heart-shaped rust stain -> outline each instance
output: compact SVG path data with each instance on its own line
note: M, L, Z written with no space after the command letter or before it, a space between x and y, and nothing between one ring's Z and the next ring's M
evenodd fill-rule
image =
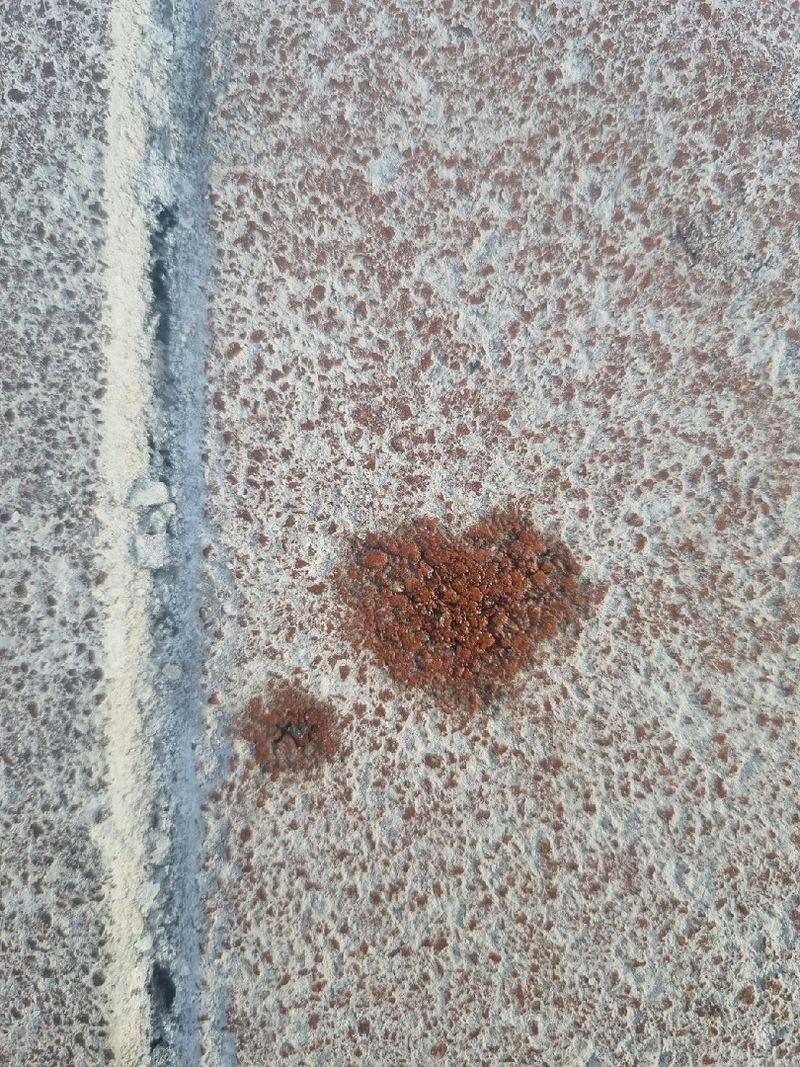
M390 533L371 533L354 541L350 558L338 586L347 610L347 631L356 646L370 655L401 686L429 690L445 705L474 709L500 696L521 672L533 662L540 645L577 620L588 598L579 579L581 568L563 543L536 530L515 506L494 513L459 536L450 535L434 518L421 518Z

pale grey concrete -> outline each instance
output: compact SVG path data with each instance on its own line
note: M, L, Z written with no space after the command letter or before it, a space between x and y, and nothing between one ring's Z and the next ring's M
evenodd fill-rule
M104 810L102 620L97 597L106 579L96 552L99 420L105 389L101 263L104 240L103 149L106 133L108 39L105 3L93 0L79 5L11 0L0 13L0 384L3 428L0 437L0 596L2 600L0 679L0 1063L33 1067L94 1066L111 1060L107 995L109 915L106 899L107 873L92 834Z

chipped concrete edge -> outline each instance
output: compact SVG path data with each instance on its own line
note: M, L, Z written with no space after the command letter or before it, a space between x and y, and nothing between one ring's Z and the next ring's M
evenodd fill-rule
M108 384L104 400L101 466L104 476L98 505L99 549L108 578L103 592L105 673L110 683L105 715L107 818L95 831L106 865L112 959L109 976L110 1048L119 1064L187 1064L198 1060L199 901L197 883L200 830L194 752L199 726L199 653L198 580L203 487L201 458L205 307L203 285L207 270L203 147L205 2L141 5L132 0L113 0L109 15L112 45L105 178L106 226L104 331Z

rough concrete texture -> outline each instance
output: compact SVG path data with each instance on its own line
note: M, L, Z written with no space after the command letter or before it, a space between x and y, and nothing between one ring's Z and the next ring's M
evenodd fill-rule
M362 0L140 4L117 0L106 9L12 6L2 22L3 170L3 563L4 622L0 898L0 1064L404 1065L739 1066L800 1061L797 692L799 365L798 3L547 3ZM546 644L516 692L465 718L427 694L402 688L347 640L335 584L352 538L432 515L454 536L512 500L576 556L595 599L585 623Z
M0 187L3 227L0 265L3 414L0 586L4 601L0 680L4 715L0 757L0 1065L188 1063L196 1058L196 830L192 744L197 671L191 617L200 467L193 429L203 346L196 341L193 277L203 243L196 235L174 270L171 261L185 244L176 218L167 241L162 206L189 199L181 224L190 230L203 201L195 179L202 153L194 148L199 122L189 118L200 51L193 36L202 21L202 4L173 13L120 0L113 4L12 3L2 15L0 96L3 110ZM181 311L171 309L171 295L181 290ZM170 262L169 292L158 273ZM166 320L176 329L174 345L165 336Z
M247 745L233 738L207 810L206 869L217 878L203 958L217 1013L204 1043L210 1064L757 1064L800 1057L796 1010L798 906L796 700L797 413L797 13L795 5L347 2L270 5L236 2L216 6L211 134L214 256L207 436L210 521L207 606L209 723L223 744L236 714L277 675L330 702L341 722L343 752L312 779L260 775ZM564 539L606 596L579 638L555 643L517 700L458 728L429 699L396 692L379 670L353 656L330 621L329 582L347 537L426 513L463 527L509 497L527 497L539 525Z
M107 875L92 829L102 813L103 626L95 595L103 573L94 550L98 485L99 420L105 383L104 353L97 327L102 318L101 260L104 211L101 194L106 105L104 87L107 46L104 5L90 2L72 10L14 0L0 12L0 218L0 349L2 353L2 433L0 437L0 589L4 607L0 643L0 701L3 723L0 745L0 1064L101 1064L111 1059L107 989L109 918L103 888Z

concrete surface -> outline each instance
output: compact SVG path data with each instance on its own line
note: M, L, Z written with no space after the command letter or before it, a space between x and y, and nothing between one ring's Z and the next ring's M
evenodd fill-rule
M99 479L99 422L106 382L104 347L99 331L103 301L101 266L105 211L101 192L106 118L107 36L103 4L87 3L71 12L13 0L0 13L0 128L0 278L3 428L0 449L0 585L4 607L0 645L0 700L3 720L0 761L0 1056L2 1064L100 1064L112 1060L107 983L111 929L104 887L108 875L93 830L103 811L103 621L95 595L104 578L94 544Z
M759 1065L800 1060L798 1013L798 496L798 5L794 3L582 3L236 2L144 7L115 0L105 27L99 10L70 8L70 33L15 12L3 25L10 135L3 137L6 389L3 585L8 605L1 684L11 698L4 739L0 1062L244 1065ZM352 537L433 515L456 533L514 499L575 554L596 597L586 624L547 645L517 693L464 721L424 693L402 690L346 640L335 583ZM28 74L45 38L65 71L61 97ZM266 728L280 731L279 757L258 763ZM332 743L305 747L303 731L317 723Z
M198 714L196 650L191 624L201 479L198 438L201 353L193 301L203 189L196 186L202 152L194 149L200 124L187 114L205 98L194 86L202 61L194 36L203 22L202 4L178 11L121 1L113 4L11 4L2 25L2 291L3 295L2 590L5 604L0 677L3 705L0 867L0 1064L189 1063L197 1057L197 888L195 873L199 831L191 749Z

